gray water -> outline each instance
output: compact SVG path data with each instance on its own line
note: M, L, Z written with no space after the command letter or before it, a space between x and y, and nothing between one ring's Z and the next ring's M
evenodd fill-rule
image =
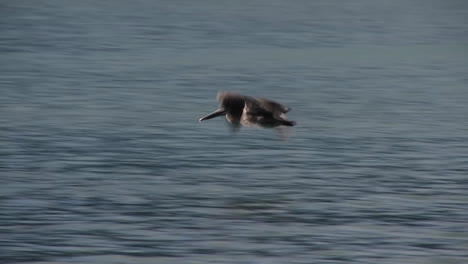
M0 263L356 263L468 263L468 1L372 1L285 1L275 0L239 1L23 1L5 0L0 5ZM216 91L225 90L275 99L293 108L288 117L299 124L290 130L289 140L282 140L275 130L244 128L234 135L221 117L201 123L197 119L217 108Z

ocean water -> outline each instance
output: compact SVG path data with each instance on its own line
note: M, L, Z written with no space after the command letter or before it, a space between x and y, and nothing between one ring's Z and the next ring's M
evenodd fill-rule
M383 263L460 264L468 262L468 5L467 1L370 1L277 1L173 1L18 1L8 0L0 2L0 263L136 263ZM283 141L276 131L247 128L233 134L222 117L199 123L198 118L216 109L216 92L224 90L274 99L293 108L288 117L298 123Z

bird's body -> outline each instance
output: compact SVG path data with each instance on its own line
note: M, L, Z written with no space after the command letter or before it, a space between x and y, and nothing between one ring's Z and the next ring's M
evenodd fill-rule
M273 101L265 99L251 97L229 92L219 92L217 98L220 103L220 108L208 115L201 118L199 121L210 119L218 116L225 115L227 120L235 127L239 127L241 125L252 127L271 128L282 126L294 126L296 122L287 120L285 115L290 109L283 105Z

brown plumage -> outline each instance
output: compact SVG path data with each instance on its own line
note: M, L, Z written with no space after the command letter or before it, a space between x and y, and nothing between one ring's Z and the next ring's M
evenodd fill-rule
M279 103L265 99L251 97L229 92L218 92L217 99L219 101L220 105L219 109L199 119L199 122L219 116L225 115L227 120L235 127L242 125L253 127L272 128L282 126L294 126L295 122L286 119L286 114L291 109Z

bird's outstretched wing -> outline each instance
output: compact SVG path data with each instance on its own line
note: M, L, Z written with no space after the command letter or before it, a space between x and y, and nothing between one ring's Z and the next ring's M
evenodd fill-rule
M266 111L271 112L275 115L278 115L286 113L290 111L291 109L288 107L277 102L262 98L257 99L255 100L257 101L259 106L266 110Z

